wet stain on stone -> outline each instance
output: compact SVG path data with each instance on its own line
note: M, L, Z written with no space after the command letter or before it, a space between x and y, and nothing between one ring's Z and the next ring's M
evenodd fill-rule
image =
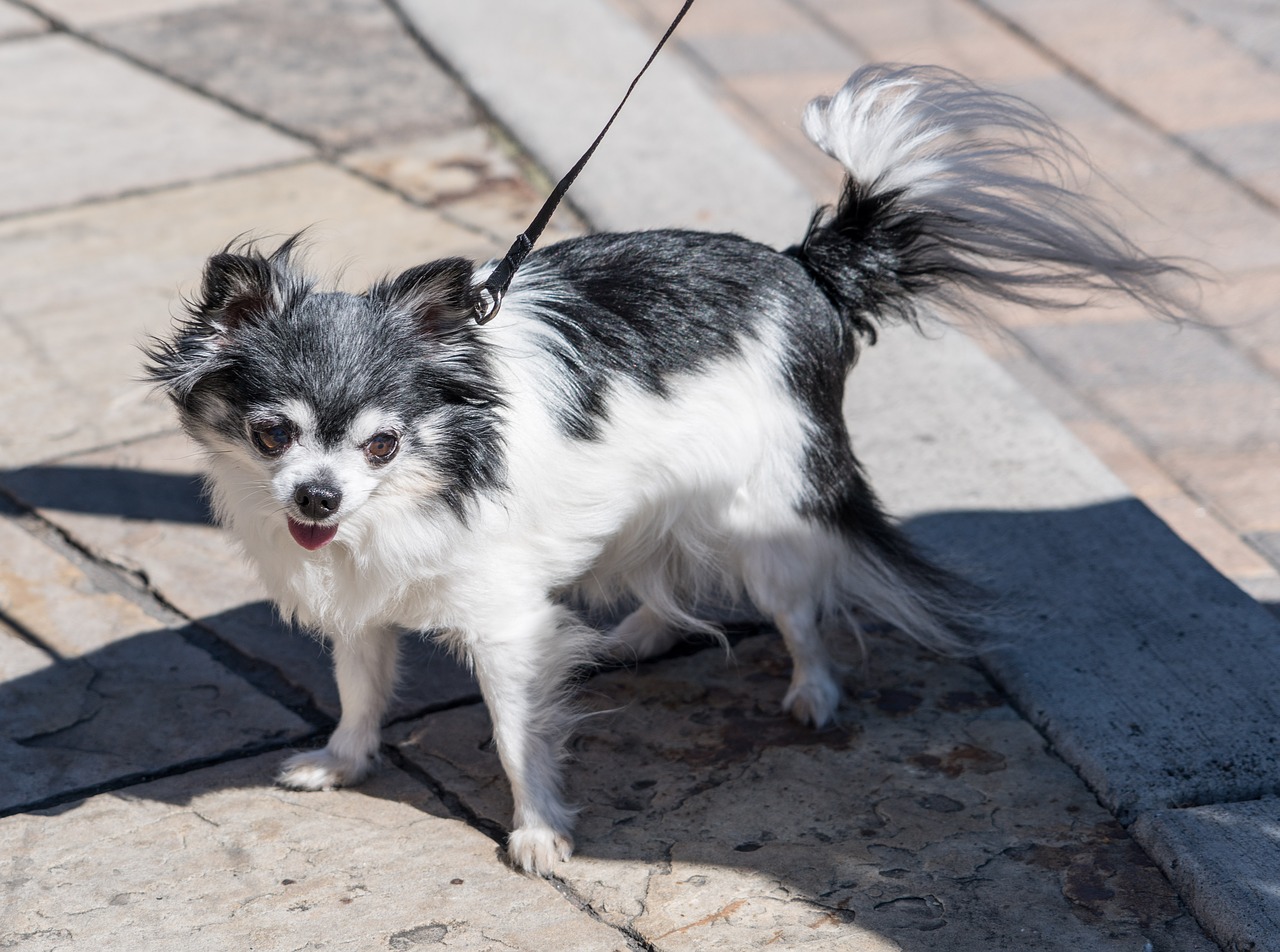
M1004 702L1002 698L994 692L985 692L980 694L972 691L953 691L947 693L938 701L937 706L942 710L953 713L986 710L1002 706Z
M447 925L440 923L431 923L416 927L412 929L393 934L388 941L388 948L401 952L423 946L443 943L449 930Z
M921 704L923 699L920 695L901 689L891 688L879 690L875 694L875 705L881 712L894 716L904 716L915 712Z
M925 769L938 772L954 779L967 772L987 774L1006 769L1006 759L1002 754L972 745L961 744L942 756L923 753L908 758L908 762Z

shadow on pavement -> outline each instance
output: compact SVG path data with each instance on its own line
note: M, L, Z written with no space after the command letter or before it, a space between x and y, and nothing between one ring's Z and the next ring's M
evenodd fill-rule
M780 714L790 664L777 637L743 637L729 660L719 651L682 652L632 669L605 671L583 684L584 705L594 712L576 731L568 777L571 796L583 806L578 834L579 862L565 866L564 878L586 895L610 863L715 878L760 877L834 922L858 920L911 950L937 947L930 935L950 923L996 916L1012 895L1064 932L1105 923L1113 935L1154 936L1184 915L1160 874L1068 769L1043 753L1044 742L974 666L923 655L891 639L876 639L867 675L853 679L844 724L816 733ZM0 781L0 813L72 810L96 791L127 788L127 796L186 803L244 775L218 766L269 751L321 744L337 710L326 654L315 641L280 624L263 603L252 603L178 629L135 633L75 659L55 659L29 643L24 672L0 685L5 775ZM1187 605L1229 613L1240 608L1239 593L1132 500L1067 511L946 513L910 520L906 529L936 551L965 559L996 590L1016 593L1001 616L1006 635L1037 627L1102 628L1142 611L1165 618ZM509 823L509 798L473 683L423 639L410 639L405 684L387 736L406 769L421 771L488 829ZM120 469L42 467L3 474L0 481L31 505L142 520L206 522L196 479ZM1115 533L1130 531L1143 538L1129 561L1115 553ZM1175 643L1186 628L1158 626L1145 631L1147 641ZM374 797L403 788L374 779L360 790ZM1184 587L1172 601L1160 575L1174 571ZM1049 641L1033 637L1013 649L1042 651ZM178 773L182 782L144 783Z

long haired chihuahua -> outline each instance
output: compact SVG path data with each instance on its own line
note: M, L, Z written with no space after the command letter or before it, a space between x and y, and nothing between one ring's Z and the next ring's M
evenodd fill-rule
M781 252L733 235L670 230L588 236L551 245L527 258L494 322L479 327L472 319L485 269L457 257L420 265L357 294L320 290L296 264L292 239L267 256L248 246L210 258L198 293L171 339L152 343L148 368L208 457L208 482L217 516L238 540L282 612L331 642L342 706L341 719L326 748L290 757L278 779L292 788L317 789L358 783L376 765L382 717L395 684L399 633L424 630L469 662L482 690L515 803L509 854L518 867L543 874L572 853L572 812L562 795L561 753L571 716L566 694L572 673L596 657L651 657L710 624L694 613L712 600L754 608L780 631L795 666L782 706L799 720L825 726L842 700L834 639L860 637L859 621L871 616L934 649L955 649L973 620L952 576L928 562L885 515L854 456L841 407L845 380L862 347L888 322L918 323L941 309L974 311L984 298L1061 306L1060 289L1119 291L1169 315L1163 280L1180 269L1136 250L1086 200L1063 187L1062 162L1074 154L1069 140L1029 105L934 68L861 69L836 95L811 102L803 121L808 136L848 172L838 205L815 215L802 242ZM572 605L630 609L620 624L604 635L579 621Z

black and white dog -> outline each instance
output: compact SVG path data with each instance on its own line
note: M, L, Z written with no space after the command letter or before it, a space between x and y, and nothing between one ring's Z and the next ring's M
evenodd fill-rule
M861 70L834 96L810 104L804 128L849 173L837 208L815 217L802 243L781 252L732 235L673 231L594 235L557 244L530 255L492 324L472 323L481 270L462 258L424 264L357 294L318 290L291 258L292 240L267 257L247 247L210 258L200 292L172 339L152 345L149 368L208 457L208 480L217 515L238 540L283 612L332 642L343 716L326 748L288 759L279 781L304 790L358 783L375 764L402 631L428 631L471 664L484 694L516 807L508 849L515 865L543 874L571 853L572 812L562 797L560 753L569 720L565 685L575 668L597 656L647 657L708 624L690 613L712 597L753 606L779 629L795 664L784 708L819 727L831 720L842 695L829 639L858 633L858 616L875 616L929 647L954 648L965 621L949 576L921 557L882 511L852 452L841 407L845 379L863 345L887 322L917 323L941 307L973 310L983 297L1060 304L1058 289L1115 289L1170 314L1161 284L1177 267L1139 252L1056 176L1072 147L1033 107L936 69L875 67ZM566 599L633 609L610 634L593 632L566 605Z

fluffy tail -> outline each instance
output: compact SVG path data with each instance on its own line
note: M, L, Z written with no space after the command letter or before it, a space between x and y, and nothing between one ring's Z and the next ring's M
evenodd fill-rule
M896 318L915 324L936 305L973 312L980 297L1058 308L1076 306L1095 291L1118 292L1167 317L1182 318L1192 311L1168 288L1172 279L1188 278L1189 272L1171 260L1147 256L1109 222L1095 203L1070 189L1069 159L1082 157L1076 144L1045 115L1023 100L981 89L959 75L938 68L873 66L857 71L837 94L810 102L803 121L808 138L843 165L848 174L837 208L817 214L802 244L790 250L857 330L874 339L876 324ZM1083 292L1064 298L1061 289Z

